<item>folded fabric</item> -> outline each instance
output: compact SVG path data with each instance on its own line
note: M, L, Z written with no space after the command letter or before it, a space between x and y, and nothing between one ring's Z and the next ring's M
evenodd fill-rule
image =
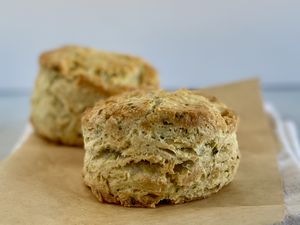
M266 113L272 118L275 124L275 131L280 142L282 146L281 150L278 156L278 161L280 172L282 176L284 187L285 200L286 208L286 216L284 220L281 224L291 225L292 224L300 224L300 150L297 130L296 126L294 122L290 120L283 120L280 115L272 104L266 102L265 107Z

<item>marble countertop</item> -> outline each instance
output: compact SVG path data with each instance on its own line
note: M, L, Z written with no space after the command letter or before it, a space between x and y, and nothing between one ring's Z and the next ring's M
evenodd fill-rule
M29 116L30 104L30 98L29 94L13 94L4 94L0 95L0 159L4 158L10 153L19 137L21 136L28 121ZM279 89L268 89L263 91L265 101L270 102L275 106L280 113L284 119L289 119L294 121L300 129L300 89Z

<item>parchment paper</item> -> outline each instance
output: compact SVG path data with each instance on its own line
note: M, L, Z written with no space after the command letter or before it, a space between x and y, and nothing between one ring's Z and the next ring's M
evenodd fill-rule
M174 206L162 206L155 209L127 208L121 206L99 203L82 181L81 172L84 152L82 149L62 146L57 146L46 141L33 134L27 140L19 149L7 159L0 163L0 224L84 224L88 225L97 224L207 224L226 224L230 225L241 224L270 224L280 221L284 214L283 191L276 160L277 146L263 110L258 80L250 80L204 90L204 92L215 95L231 107L235 109L240 116L240 122L238 138L242 156L239 171L234 181L216 194L206 199Z

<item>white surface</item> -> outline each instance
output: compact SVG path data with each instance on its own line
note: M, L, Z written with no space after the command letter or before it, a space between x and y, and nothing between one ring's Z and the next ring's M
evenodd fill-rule
M84 1L72 0L29 0L23 1L15 0L1 1L0 14L0 65L1 69L0 78L0 88L31 88L37 71L37 57L41 51L68 43L75 43L84 44L102 49L126 52L143 56L159 68L163 87L192 87L200 87L219 82L229 81L254 75L261 75L264 83L300 82L300 69L299 65L300 53L300 28L299 24L300 16L300 1L294 0L229 0L225 1L183 0L88 0Z
M29 111L30 103L29 96L0 96L0 160L7 156L10 152L17 140L22 134L24 131L25 126L28 122L29 118Z

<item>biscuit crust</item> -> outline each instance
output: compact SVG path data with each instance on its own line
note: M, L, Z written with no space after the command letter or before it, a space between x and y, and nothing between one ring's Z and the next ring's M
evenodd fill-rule
M240 157L236 135L238 121L238 117L233 111L213 97L205 97L196 91L182 90L171 92L159 90L155 91L136 91L100 101L92 108L86 111L82 119L82 125L85 148L85 155L83 173L84 181L91 189L94 194L100 201L136 207L154 207L161 203L167 203L176 204L206 197L218 191L225 185L232 181L239 165Z
M100 93L110 96L138 88L159 88L159 83L157 73L155 69L142 59L138 57L116 53L100 51L90 48L86 48L75 46L66 46L59 49L43 53L40 57L39 63L42 68L57 72L59 74L68 78L78 79L81 82L85 82L97 88Z
M140 58L121 54L98 51L94 49L75 46L67 46L44 53L40 57L40 70L36 82L34 91L32 97L31 121L36 132L40 135L55 142L68 145L83 145L81 129L81 116L85 109L92 106L97 100L106 98L110 96L137 89L155 89L159 87L158 75L154 68Z

